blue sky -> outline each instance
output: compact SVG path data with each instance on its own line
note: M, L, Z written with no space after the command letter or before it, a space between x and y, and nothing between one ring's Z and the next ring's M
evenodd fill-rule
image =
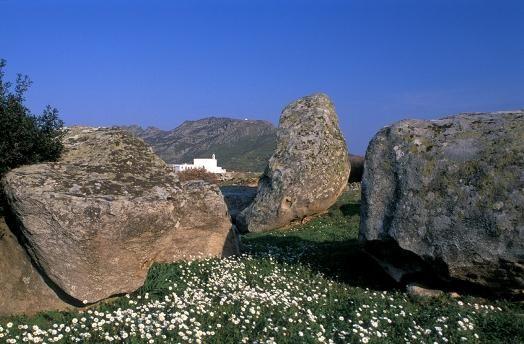
M218 1L49 0L45 1L0 0L0 57L8 60L7 74L11 79L19 72L29 75L34 83L28 95L28 103L33 111L40 112L47 103L56 106L67 124L109 125L128 124L174 128L185 120L202 118L210 115L269 120L277 123L282 108L296 98L319 91L329 94L334 101L351 152L363 154L370 139L381 127L403 118L435 118L463 111L488 111L524 108L524 1L440 0L329 1L260 1L256 0Z

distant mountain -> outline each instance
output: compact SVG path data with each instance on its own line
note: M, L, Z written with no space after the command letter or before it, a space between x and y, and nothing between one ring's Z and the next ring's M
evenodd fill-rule
M122 127L124 129L143 139L147 143L152 146L153 150L167 163L190 163L195 158L204 158L216 154L220 166L229 170L240 171L263 171L276 146L276 128L271 122L256 120L241 120L226 118L212 117L194 121L187 121L175 129L167 131L152 127L144 128L135 125Z

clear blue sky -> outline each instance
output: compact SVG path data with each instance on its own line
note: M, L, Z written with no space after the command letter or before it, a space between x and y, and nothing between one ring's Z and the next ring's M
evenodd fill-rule
M524 1L441 0L339 1L272 1L268 0L218 1L49 0L45 1L0 0L0 56L8 60L8 75L11 79L18 72L28 74L35 83L27 97L30 108L37 113L48 103L57 107L67 124L109 125L116 124L137 124L167 129L175 127L185 120L215 115L268 120L276 123L283 107L296 98L319 91L328 93L334 100L351 152L363 154L370 139L379 128L402 118L434 118L462 111L486 111L524 108Z

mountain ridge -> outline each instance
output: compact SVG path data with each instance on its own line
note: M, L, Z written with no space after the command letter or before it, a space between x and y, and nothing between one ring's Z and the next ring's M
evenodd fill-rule
M152 147L155 152L167 163L190 163L195 158L204 158L216 154L219 164L228 170L243 171L263 171L276 146L276 135L277 129L271 122L262 120L245 120L213 116L197 120L185 121L175 129L169 130L163 130L152 126L144 128L137 125L119 126L123 129L142 139Z

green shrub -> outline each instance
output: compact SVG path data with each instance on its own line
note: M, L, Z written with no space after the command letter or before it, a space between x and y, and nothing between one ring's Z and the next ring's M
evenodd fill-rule
M13 91L10 82L4 81L6 61L2 59L0 63L0 177L4 175L8 170L23 165L47 161L52 161L58 159L63 149L61 138L63 131L63 123L58 116L58 111L50 106L46 107L41 115L33 115L29 109L24 105L25 99L24 95L32 83L28 77L18 74Z

